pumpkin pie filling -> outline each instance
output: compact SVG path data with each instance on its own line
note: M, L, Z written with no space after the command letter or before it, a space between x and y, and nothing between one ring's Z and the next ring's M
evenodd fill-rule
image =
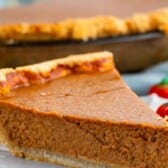
M12 153L17 156L29 159L40 160L71 167L90 167L111 168L112 166L129 167L166 167L168 163L167 161L168 143L168 129L164 120L158 120L158 116L147 107L125 84L121 79L114 65L111 53L106 52L101 53L87 54L76 57L69 57L62 59L25 67L13 69L12 71L1 70L1 82L11 83L7 74L13 73L18 74L25 71L34 72L34 74L44 73L48 74L53 67L59 67L60 62L65 65L69 65L72 69L86 64L93 67L88 72L88 68L79 68L81 71L73 71L58 77L57 75L49 80L35 80L35 82L31 82L27 85L10 85L10 89L8 93L1 94L0 101L0 133L1 141L8 146ZM26 76L27 79L33 78ZM1 84L1 87L6 86Z

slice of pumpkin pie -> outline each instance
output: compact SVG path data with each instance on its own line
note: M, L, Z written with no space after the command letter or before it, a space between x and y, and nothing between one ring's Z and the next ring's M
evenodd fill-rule
M0 69L0 137L2 142L7 145L12 153L17 156L29 159L39 160L71 167L80 168L111 168L114 166L134 168L157 168L159 167L166 168L168 164L168 130L166 122L160 118L143 103L126 85L121 79L120 76L114 66L112 54L108 52L100 52L68 57L38 64L12 69Z

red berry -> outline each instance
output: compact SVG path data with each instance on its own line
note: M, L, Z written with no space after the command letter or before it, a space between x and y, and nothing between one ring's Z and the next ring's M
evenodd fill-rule
M151 87L149 91L149 94L155 93L159 95L161 97L168 98L168 85L155 85Z
M168 116L168 103L164 103L166 104L162 104L157 110L157 114L158 114L162 117Z

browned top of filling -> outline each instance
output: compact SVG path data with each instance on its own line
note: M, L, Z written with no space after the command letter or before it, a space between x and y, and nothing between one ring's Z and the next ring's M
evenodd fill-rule
M114 123L118 124L123 123L127 125L141 125L154 128L155 126L165 128L165 124L162 120L158 120L158 116L151 110L128 88L126 86L123 81L118 78L118 72L114 69L106 72L83 73L77 74L72 74L64 77L49 81L43 84L35 84L28 87L21 87L13 90L6 96L1 96L0 103L1 108L4 104L8 108L13 110L17 109L45 117L49 116L63 119L70 118L75 119L73 120L80 119L89 122L93 121L98 123L100 122L109 124Z

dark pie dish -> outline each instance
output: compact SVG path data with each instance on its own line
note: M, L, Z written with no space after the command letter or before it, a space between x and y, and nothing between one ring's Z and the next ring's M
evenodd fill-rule
M33 24L27 23L0 25L0 59L1 57L0 67L13 67L37 63L43 61L66 56L66 55L99 51L106 50L114 52L116 65L120 72L132 72L141 70L149 66L168 59L168 50L167 46L168 42L167 36L168 14L168 9L160 10L146 14L138 14L126 19L121 19L111 16L98 17L83 19L74 19L56 23Z

